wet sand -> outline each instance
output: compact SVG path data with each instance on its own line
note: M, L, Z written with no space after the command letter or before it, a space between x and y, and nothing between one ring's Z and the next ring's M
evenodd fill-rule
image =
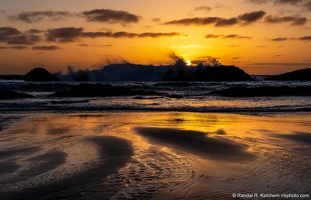
M132 148L129 142L115 137L103 136L105 137L95 137L87 139L89 141L96 144L100 155L99 156L100 161L92 168L78 173L69 177L64 177L63 179L32 188L25 189L15 192L11 192L2 195L2 199L43 199L61 199L69 197L71 198L82 197L95 188L91 188L91 186L97 183L99 186L101 181L105 181L106 177L110 174L117 172L118 169L122 167L128 162L132 155ZM55 150L53 151L27 160L35 164L30 169L22 172L29 177L18 177L23 179L27 179L54 169L58 166L66 162L66 153ZM14 181L22 181L20 180L11 180Z
M0 200L31 199L78 199L82 200L93 199L232 199L232 193L267 193L280 194L284 193L311 194L311 155L310 151L311 119L309 115L300 114L253 116L249 115L194 113L130 113L117 112L100 114L8 114L1 116L0 127L4 127L0 131Z
M235 162L239 162L250 159L254 159L256 156L248 152L247 151L248 146L238 143L234 142L230 140L219 137L210 137L205 133L203 132L186 130L169 128L143 127L137 127L135 130L141 135L151 140L159 143L165 146L169 146L175 149L179 149L184 150L190 153L204 157L215 159L223 160L229 160Z

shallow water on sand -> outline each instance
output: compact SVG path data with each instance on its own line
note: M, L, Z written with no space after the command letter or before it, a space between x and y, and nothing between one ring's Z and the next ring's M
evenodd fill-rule
M311 194L311 151L311 116L306 113L252 115L168 112L106 112L108 113L58 114L2 114L0 120L0 186L0 199L191 199L232 199L232 194L263 193L281 194L285 193L300 194Z

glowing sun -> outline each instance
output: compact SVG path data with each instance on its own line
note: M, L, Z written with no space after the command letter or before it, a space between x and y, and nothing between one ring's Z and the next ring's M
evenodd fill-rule
M186 64L187 66L191 66L191 61L190 60L186 60Z

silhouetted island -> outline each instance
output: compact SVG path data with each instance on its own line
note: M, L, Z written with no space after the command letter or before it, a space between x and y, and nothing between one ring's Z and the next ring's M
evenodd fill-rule
M134 64L130 63L112 64L104 67L100 70L80 70L76 72L70 71L66 74L61 74L60 72L55 74L60 80L69 81L192 81L247 81L252 80L251 76L238 67L232 66L226 66L222 65L218 66L204 66L203 64L199 64L196 66L188 66L182 61L177 61L175 64L171 65L158 66Z
M68 90L64 91L56 92L52 94L53 96L62 97L99 97L120 96L125 96L144 95L163 95L160 93L152 91L134 90L131 89L127 87L117 86L113 86L109 84L88 84L84 83L77 86L75 86Z
M294 80L311 80L311 68L308 68L304 69L296 70L294 71L278 75L273 76L266 78L269 80L289 80L287 81Z
M29 72L23 77L25 81L38 82L44 82L59 81L59 79L57 78L45 69L43 68L35 68Z
M12 99L27 98L34 98L34 96L27 94L13 91L3 90L5 91L0 91L0 99Z
M231 87L227 89L210 92L213 94L218 94L225 97L250 97L269 96L273 97L280 96L311 96L311 86L292 87L288 86L278 87L269 86L266 86L262 87L257 87L253 88L245 87Z
M232 66L223 66L225 65L210 67L212 66L204 66L199 64L195 69L196 70L180 70L176 73L174 73L172 69L168 70L163 79L165 81L247 81L252 80L251 76L238 67Z

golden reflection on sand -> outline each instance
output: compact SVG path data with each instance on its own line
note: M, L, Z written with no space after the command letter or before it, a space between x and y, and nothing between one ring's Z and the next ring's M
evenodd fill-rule
M36 114L31 114L1 131L2 137L0 151L0 162L5 166L13 166L4 168L4 174L0 174L3 180L1 192L15 195L14 191L24 191L30 188L36 188L40 189L41 185L51 184L55 181L66 184L72 183L71 177L83 177L86 185L97 173L99 177L92 187L92 199L101 196L116 198L149 198L162 199L168 195L183 199L217 198L222 199L230 199L233 192L264 192L277 193L286 192L305 193L310 192L311 176L310 162L311 154L309 150L311 145L311 116L303 113L289 114L244 115L236 114L206 113L154 112L149 113L141 112L110 112L112 113ZM113 167L109 176L98 169ZM37 172L33 177L29 170L36 168ZM125 161L110 167L109 162L113 162ZM125 149L118 151L122 146L117 145L126 145ZM27 181L17 176L27 177ZM106 192L105 188L113 188ZM49 154L49 159L43 156ZM65 190L74 193L78 191ZM60 154L62 159L57 159Z

